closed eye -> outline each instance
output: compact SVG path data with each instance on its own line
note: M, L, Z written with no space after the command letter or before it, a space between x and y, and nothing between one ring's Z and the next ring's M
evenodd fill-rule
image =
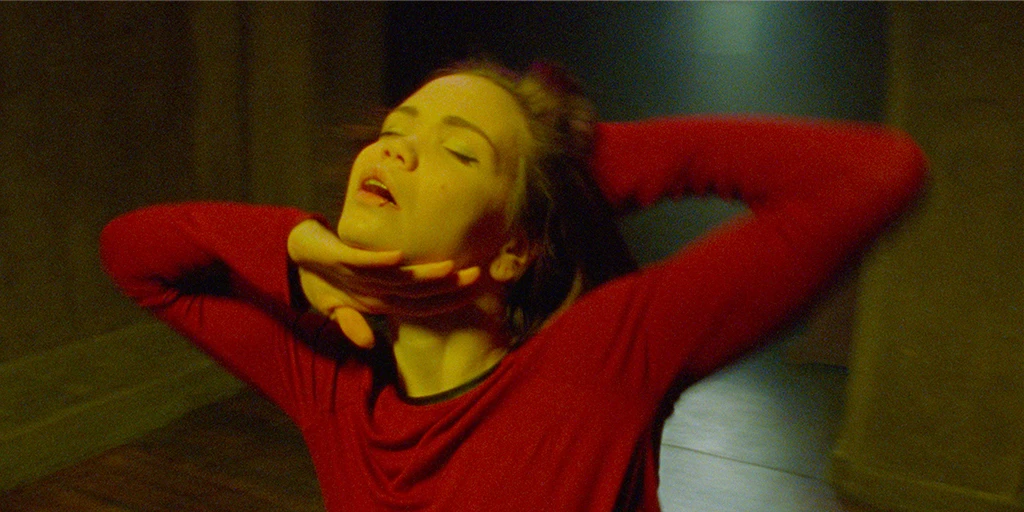
M463 164L467 165L478 162L478 159L452 150L447 151L454 156L458 160Z

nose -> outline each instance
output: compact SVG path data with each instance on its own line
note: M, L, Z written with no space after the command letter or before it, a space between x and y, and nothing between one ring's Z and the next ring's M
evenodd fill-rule
M381 140L382 146L381 150L382 158L385 162L396 164L401 168L405 170L411 171L415 169L417 164L417 156L414 148L411 142L405 137L391 136Z

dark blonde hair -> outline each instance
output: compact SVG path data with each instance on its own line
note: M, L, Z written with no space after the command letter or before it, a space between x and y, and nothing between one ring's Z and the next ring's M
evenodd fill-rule
M590 172L590 161L594 144L596 116L591 104L582 93L578 83L561 67L547 63L535 63L524 73L516 73L489 60L470 60L438 71L430 78L460 74L484 77L505 89L517 100L527 119L532 144L529 152L523 158L515 196L509 212L509 224L523 230L535 250L535 259L522 277L509 285L506 291L506 323L515 343L519 343L537 331L558 308L576 296L610 279L635 269L636 265L618 231L611 209L598 188Z

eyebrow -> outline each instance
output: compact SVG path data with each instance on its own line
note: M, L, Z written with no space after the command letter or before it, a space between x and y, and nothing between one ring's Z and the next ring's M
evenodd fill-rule
M442 123L449 126L467 129L476 133L485 139L495 153L498 153L497 147L487 133L483 131L480 127L461 117L449 115L442 118ZM419 112L416 107L408 105L401 105L393 110L392 113L400 113L414 117L418 117Z

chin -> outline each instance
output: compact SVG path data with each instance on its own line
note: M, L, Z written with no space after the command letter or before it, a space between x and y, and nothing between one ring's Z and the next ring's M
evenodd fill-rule
M394 241L382 236L382 231L368 226L352 226L348 223L340 222L336 233L341 241L347 245L358 249L384 251L389 250L402 249Z

